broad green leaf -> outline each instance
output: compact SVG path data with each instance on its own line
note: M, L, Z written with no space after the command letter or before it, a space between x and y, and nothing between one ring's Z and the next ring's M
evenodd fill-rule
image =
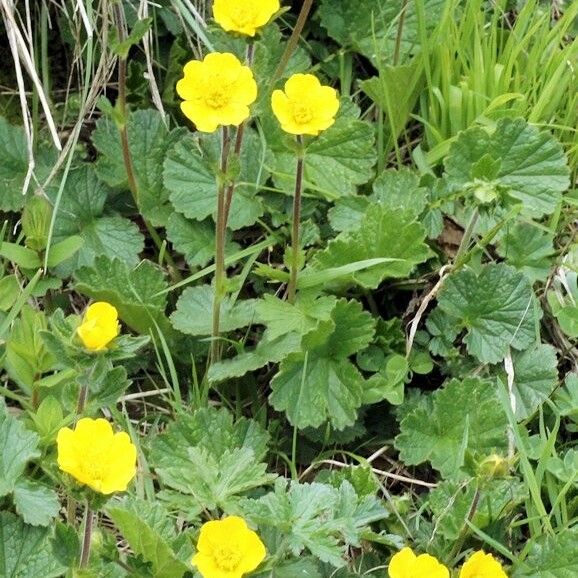
M24 427L23 422L7 413L7 409L2 401L0 408L0 497L12 493L18 480L23 474L26 466L29 461L40 456L40 452L37 448L38 442L38 435Z
M162 175L164 158L170 146L187 133L183 128L169 131L160 113L155 110L138 110L129 114L126 126L134 174L138 191L139 208L144 217L154 226L164 226L172 210L168 201L169 193L163 186ZM128 184L119 131L112 119L104 116L98 122L91 136L92 140L100 155L96 165L99 177L112 187L121 187L128 192Z
M558 384L557 356L555 348L548 344L541 344L533 348L520 352L513 352L512 357L514 372L514 392L516 400L515 416L519 420L523 420L533 415L543 402L548 399ZM501 377L502 383L507 384L507 377L503 371Z
M378 69L387 63L393 63L396 44L399 32L399 20L401 16L402 4L393 0L359 0L354 3L337 0L322 0L319 10L322 26L327 29L330 36L345 48L359 53L370 59ZM400 39L400 56L404 58L419 51L419 33L417 11L414 3L408 3L405 9L402 32ZM444 4L443 0L425 0L423 7L425 18L426 33L431 33L440 18Z
M26 304L22 309L20 315L13 324L12 329L6 341L6 369L11 378L22 387L30 390L43 374L55 368L55 360L44 344L40 332L46 330L47 326L46 315L41 311L36 311Z
M192 335L210 335L212 331L212 310L214 298L214 287L207 285L202 285L185 289L177 302L177 307L170 317L171 322L176 329L184 333ZM231 331L259 322L256 310L257 300L252 299L233 301L232 297L228 296L223 299L221 304L220 329L224 332Z
M386 511L373 496L359 497L351 485L345 480L338 489L326 484L314 483L310 484L288 483L284 480L278 480L273 491L258 499L242 501L241 506L247 517L261 528L273 528L279 535L279 539L285 542L294 556L302 556L304 551L308 551L322 561L327 562L336 567L345 566L345 550L351 546L359 546L362 532L373 522L386 517Z
M379 177L373 182L373 192L370 196L371 200L392 209L408 212L416 218L420 215L425 208L427 201L426 190L420 186L419 177L416 173L405 167L398 170L387 170L381 173Z
M186 448L187 458L173 461L170 465L165 459L164 465L156 467L156 471L162 482L173 489L190 496L193 504L200 509L231 511L241 495L251 490L270 484L278 476L266 473L267 465L257 461L254 452L248 447L228 449L219 454L212 450L208 450L198 447Z
M503 264L490 264L483 267L479 275L468 269L461 270L448 278L439 294L438 300L440 309L454 320L455 323L468 331L464 339L469 353L485 363L497 363L503 360L509 347L518 350L526 350L536 339L536 324L541 316L541 311L538 306L529 281L526 276Z
M47 263L49 267L54 267L66 260L70 258L81 249L84 244L84 239L79 236L71 236L51 246Z
M578 541L578 527L563 529L554 535L545 534L532 541L527 558L520 564L516 568L512 574L512 578L575 578L578 574L578 557L576 553L576 545Z
M0 116L0 211L18 211L23 207L30 193L35 187L35 178L41 183L48 175L57 157L56 152L46 147L41 146L39 151L35 155L35 163L34 176L27 191L22 191L28 170L29 162L26 138L22 127L9 124L7 120Z
M0 311L8 311L12 306L18 297L21 291L20 285L16 275L8 275L0 278Z
M84 242L80 249L64 262L54 268L61 276L68 276L80 267L93 265L96 257L104 256L118 259L132 266L138 264L138 256L144 247L144 239L134 223L118 215L106 213L105 208L110 189L98 179L92 167L88 165L82 165L70 171L67 177L55 223L54 234L54 242L57 243L75 235L80 237ZM53 185L47 192L54 201L59 186Z
M164 165L164 184L170 192L170 200L175 210L190 219L201 221L216 213L217 203L217 176L220 151L218 135L197 134L185 136L172 146L168 152ZM228 226L233 230L252 225L264 212L261 199L256 194L269 177L265 164L271 164L270 154L254 131L246 130L239 162L240 169L230 211Z
M578 449L571 448L566 452L563 458L557 456L548 458L546 462L547 470L564 483L574 482L575 485L578 486Z
M149 261L143 261L135 267L131 267L117 259L110 259L106 257L98 257L95 262L93 267L85 267L75 272L76 288L79 292L97 300L107 301L116 307L122 320L130 327L141 334L147 334L156 322L163 331L170 325L164 314L164 310L166 306L166 294L158 295L167 287L162 271Z
M26 524L18 517L8 512L2 511L0 515L0 576L7 578L56 578L64 574L66 567L56 558L50 538L50 530L46 528L40 528Z
M13 499L16 510L26 523L36 526L48 526L52 520L58 516L60 505L56 492L52 489L32 481L21 478L15 484L13 495Z
M400 432L395 440L395 445L400 452L400 459L407 465L416 465L427 461L446 478L459 478L460 469L464 463L465 450L484 456L505 449L507 442L505 434L507 427L507 419L495 392L496 383L475 378L467 378L462 381L454 379L446 383L443 388L434 392L430 397L433 405L420 404L405 415L400 425Z
M155 578L181 578L189 569L188 565L178 558L167 541L147 518L162 515L166 521L169 515L159 504L141 501L135 501L125 505L107 507L107 513L118 528L120 532L127 541L135 554L140 556L152 565L152 570ZM149 514L145 518L144 513Z
M22 268L29 269L35 269L40 267L42 263L37 253L29 248L15 243L5 242L6 241L0 243L0 256L1 256Z
M353 262L379 258L390 258L396 260L351 274L348 280L367 288L376 288L385 278L396 278L408 276L417 264L424 262L432 254L425 242L426 231L409 213L379 205L371 205L367 210L357 230L342 233L328 243L327 248L315 255L311 269L318 271L343 266Z
M331 200L336 198L355 194L357 186L366 183L371 179L376 158L374 143L374 129L369 123L347 116L340 116L332 127L322 133L308 144L305 156L304 187L317 196ZM289 194L293 194L296 168L295 152L278 152L274 175L277 186Z
M497 246L498 253L505 259L508 264L525 273L532 283L539 280L545 281L550 271L555 253L553 243L553 236L534 225L528 223L518 222L508 230Z
M554 212L560 201L562 193L569 187L569 170L562 146L548 133L530 125L522 119L501 119L497 124L495 131L491 135L484 128L474 127L461 133L451 147L448 155L445 160L445 168L448 181L453 187L465 189L486 185L502 187L504 191L501 200L504 204L520 204L522 213L529 216L537 217ZM475 175L479 163L487 154L501 163L495 177L480 177Z
M306 558L301 557L298 561L290 560L278 565L272 570L256 574L254 578L322 578L318 568L318 564L316 560L310 557Z
M334 206L330 209L328 214L331 227L338 232L347 232L359 229L364 216L371 201L368 196L352 196L350 197L342 197L336 200Z

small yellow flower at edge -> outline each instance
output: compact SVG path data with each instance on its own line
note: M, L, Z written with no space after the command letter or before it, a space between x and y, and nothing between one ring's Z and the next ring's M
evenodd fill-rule
M450 578L449 570L434 557L428 554L422 554L417 557L410 548L406 547L394 555L389 563L388 572L390 578Z
M108 303L104 302L96 302L89 306L85 313L82 323L77 330L78 335L86 349L93 351L98 351L103 349L120 333L120 327L118 321L118 314L116 308Z
M202 525L197 545L197 552L193 558L192 562L204 578L240 578L256 569L264 559L266 555L265 547L256 532L249 529L246 523L242 518L235 516L230 516L220 520L210 521Z
M293 74L285 84L284 91L276 90L272 93L271 103L273 111L285 132L296 135L311 135L315 136L335 123L335 116L339 109L339 100L336 90L328 86L323 86L315 76L310 74Z
M181 109L184 115L195 124L198 130L204 132L214 132L220 126L238 126L248 118L250 113L249 106L257 99L257 85L250 68L241 64L235 55L228 53L210 53L202 61L196 60L189 61L183 68L184 77L178 81L176 88L178 95L185 101L181 103Z
M482 551L476 551L465 563L460 571L459 578L507 578L507 574L503 570L502 566L493 556Z
M59 468L73 477L80 483L88 486L99 493L107 495L112 493L126 490L129 483L134 477L136 473L136 462L137 452L127 433L123 432L114 433L111 424L104 419L81 418L78 422L74 430L67 427L61 428L57 435L57 460Z
M213 15L216 22L227 32L236 32L253 37L256 33L258 29L268 23L271 18L280 8L280 4L279 0L214 0L213 5Z

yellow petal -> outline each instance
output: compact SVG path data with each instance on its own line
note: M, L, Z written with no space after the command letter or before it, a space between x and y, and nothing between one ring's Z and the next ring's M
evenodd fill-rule
M413 576L416 578L449 578L449 570L444 566L433 556L427 554L418 555L414 565Z
M219 125L218 120L215 119L212 111L202 103L191 101L183 101L180 106L183 113L187 118L193 122L198 130L202 132L212 133L212 132L216 131Z
M460 571L459 578L508 578L502 567L502 566L493 556L482 551L476 551L465 563Z
M388 567L389 578L411 578L414 576L411 572L416 559L416 557L411 548L405 547L393 556Z
M293 121L292 109L291 104L286 94L280 90L274 90L271 97L271 104L273 112L281 124L285 124Z
M285 83L285 93L290 100L298 102L301 100L307 100L308 95L315 93L320 87L320 82L314 75L297 73L291 76Z
M243 66L240 71L239 75L232 88L233 92L232 96L232 100L237 103L242 104L247 106L255 102L258 92L257 84L253 76L253 74L250 68Z
M255 25L259 27L263 26L268 23L272 16L276 14L280 9L280 4L279 0L261 0L257 3L259 4L259 9L258 14L255 21Z

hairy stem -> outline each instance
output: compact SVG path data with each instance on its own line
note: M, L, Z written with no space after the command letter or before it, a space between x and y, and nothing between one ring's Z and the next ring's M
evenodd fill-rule
M85 515L83 537L81 548L80 563L80 568L87 568L90 557L91 542L93 525L94 515L88 503L86 504Z
M303 139L300 134L297 138L298 145L296 174L295 183L295 190L293 202L292 229L292 246L291 263L290 278L288 290L288 299L291 304L295 301L299 266L300 244L301 197L302 193L304 162L304 156Z
M222 127L222 142L220 168L220 173L218 179L217 208L217 216L215 240L215 290L212 315L212 333L211 356L211 363L219 362L221 355L221 345L219 341L220 331L220 316L221 304L224 293L225 267L225 247L226 225L225 203L227 182L227 172L228 158L230 143L228 128L225 126Z

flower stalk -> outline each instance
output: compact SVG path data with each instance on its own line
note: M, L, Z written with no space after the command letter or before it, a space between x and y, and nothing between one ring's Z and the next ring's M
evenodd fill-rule
M85 514L83 536L81 547L80 562L80 568L86 568L88 565L90 557L92 533L94 519L94 515L87 501L85 510Z
M225 290L225 254L226 224L226 195L228 179L227 174L230 143L229 131L227 126L222 126L222 139L220 169L218 180L217 205L216 235L215 238L215 289L212 316L212 332L211 355L211 362L214 363L220 360L221 354L221 345L219 341L220 331L220 317L221 305Z
M293 202L292 229L292 249L291 258L290 279L288 289L288 302L294 303L296 295L298 273L300 266L300 229L302 192L305 150L303 144L303 137L297 134L297 161L294 196Z

